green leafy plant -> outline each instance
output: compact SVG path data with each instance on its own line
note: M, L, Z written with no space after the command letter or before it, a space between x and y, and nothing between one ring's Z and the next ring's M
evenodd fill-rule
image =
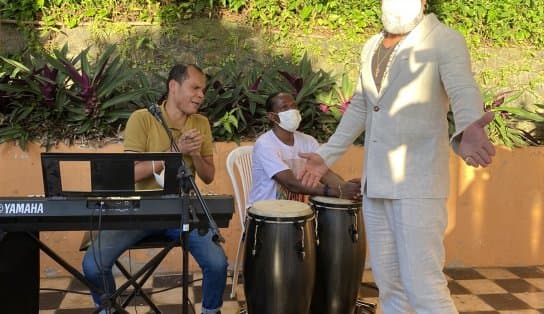
M523 95L524 91L511 91L496 93L490 90L483 91L484 103L484 110L494 112L494 119L487 127L487 132L490 139L495 145L503 145L509 148L525 146L537 145L541 144L538 138L532 135L531 132L521 127L520 122L529 122L537 125L544 126L544 105L534 104L534 107L541 111L540 113L531 111L519 106L514 106L513 103ZM453 114L450 109L447 118L449 125L449 131L450 137L455 131L455 124L453 118Z
M335 119L339 120L351 102L355 89L353 84L350 80L348 75L345 72L342 76L340 85L335 86L333 90L327 95L322 96L320 99L321 103L320 106L320 110L324 112L330 112Z
M264 105L267 95L267 90L263 83L263 78L269 76L263 66L255 62L250 65L244 64L240 64L234 60L228 60L208 81L208 85L205 100L201 110L210 120L213 124L213 133L215 138L221 140L233 140L238 141L244 138L254 138L257 134L262 133L266 124L264 119L265 113Z
M51 142L51 138L59 137L66 132L61 122L65 116L67 97L66 90L57 88L65 82L66 76L52 68L42 59L31 57L28 66L14 60L1 57L3 61L14 68L11 75L5 75L0 86L0 93L2 93L2 108L3 118L0 125L0 142L16 140L23 149L27 141L39 138L47 145Z
M335 128L337 121L331 114L320 110L322 95L330 94L336 83L334 77L322 70L315 70L306 54L300 61L294 63L283 61L264 65L255 61L250 64L241 64L233 60L227 61L209 80L204 104L200 110L213 122L213 132L215 140L228 140L253 139L265 131L268 124L266 117L265 101L270 94L281 91L293 94L300 110L303 118L300 130L321 140L328 138Z
M22 148L27 141L38 140L47 147L63 140L101 140L108 137L116 137L132 110L147 104L158 95L158 91L151 87L143 73L131 67L116 54L115 46L108 46L94 62L89 61L89 49L84 50L74 57L68 57L68 49L65 45L61 50L54 50L52 55L46 54L35 56L30 56L28 65L10 59L2 58L3 61L12 66L13 70L0 86L0 90L4 95L3 109L4 118L0 127L0 142L16 140Z
M282 67L286 70L280 70L279 73L284 79L283 84L279 84L284 88L278 90L289 90L293 92L303 119L300 130L315 137L320 141L326 140L332 133L338 121L331 115L324 112L320 109L322 95L328 94L335 88L337 78L321 69L315 70L306 52L295 67ZM285 81L288 83L286 87Z
M521 96L523 92L510 91L497 94L489 92L484 93L485 104L485 110L496 113L494 119L488 126L488 134L493 143L505 145L510 148L515 147L540 144L538 140L526 130L519 127L518 122L523 121L528 121L536 123L544 123L544 114L530 111L520 107L507 106ZM540 108L544 109L543 105L534 105Z

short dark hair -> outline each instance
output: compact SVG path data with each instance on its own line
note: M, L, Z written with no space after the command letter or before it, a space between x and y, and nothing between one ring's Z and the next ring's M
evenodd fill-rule
M175 64L169 72L168 77L166 81L166 93L158 100L159 106L167 98L169 91L169 83L172 79L181 84L185 80L187 79L188 75L188 68L192 68L196 70L200 73L204 75L203 71L198 65L194 64L186 64L188 65L180 64Z
M273 110L272 108L274 104L274 99L279 95L283 93L284 92L276 92L271 94L270 94L268 98L267 98L265 103L266 111L268 112L272 112Z
M182 65L184 64L175 64L171 69L169 73L168 78L166 82L167 91L167 93L169 88L168 85L171 80L174 80L178 82L178 83L182 83L188 76L188 68L192 68L198 71L199 73L204 74L204 73L200 67L194 64Z

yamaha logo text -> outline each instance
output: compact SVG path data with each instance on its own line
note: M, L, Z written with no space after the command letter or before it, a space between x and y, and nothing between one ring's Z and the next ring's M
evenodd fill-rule
M44 214L44 206L43 202L16 202L18 203L10 202L0 202L0 215L18 215L33 214L31 215L38 214Z

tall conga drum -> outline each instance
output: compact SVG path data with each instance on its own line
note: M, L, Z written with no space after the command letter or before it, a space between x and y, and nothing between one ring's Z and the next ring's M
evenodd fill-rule
M343 199L317 196L310 198L310 203L315 212L316 218L316 239L317 243L316 258L316 279L311 309L313 314L352 314L355 310L360 282L364 268L366 250L365 235L362 214L362 208L361 203Z
M247 305L248 314L309 314L315 277L316 250L315 235L315 216L309 205L297 201L281 200L266 200L256 202L248 209L245 232L246 232L243 270L244 280L244 288Z

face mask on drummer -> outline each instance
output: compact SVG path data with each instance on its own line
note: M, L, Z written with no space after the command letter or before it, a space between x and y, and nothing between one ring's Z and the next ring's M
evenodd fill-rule
M278 125L283 129L289 132L295 132L298 128L300 124L302 118L301 117L300 111L297 109L291 109L277 113L278 116L280 121Z

